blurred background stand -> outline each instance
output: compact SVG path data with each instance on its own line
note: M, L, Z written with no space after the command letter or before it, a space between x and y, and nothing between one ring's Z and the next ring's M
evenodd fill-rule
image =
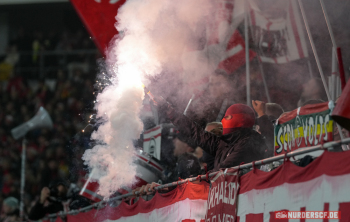
M41 106L39 110L37 113L33 118L26 122L16 127L11 130L11 133L14 139L18 139L23 138L22 141L22 145L21 166L21 174L20 195L20 218L23 219L24 213L24 196L25 178L26 146L26 142L25 135L30 131L35 129L44 128L52 129L53 127L53 123L47 111L42 107Z

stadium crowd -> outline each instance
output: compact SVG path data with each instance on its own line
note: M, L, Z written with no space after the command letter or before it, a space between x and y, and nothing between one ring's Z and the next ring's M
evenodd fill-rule
M25 212L28 213L40 196L41 188L49 186L51 182L60 179L74 183L80 186L79 179L84 175L81 158L84 149L88 147L89 136L80 133L87 124L86 118L91 115L94 87L96 62L89 61L90 56L83 53L69 54L64 61L62 55L52 56L46 62L45 67L50 66L56 67L45 73L45 78L40 78L37 68L29 71L23 68L32 67L36 68L41 58L38 53L57 50L67 52L77 50L94 48L93 44L86 33L79 29L76 33L63 32L59 35L52 32L45 36L42 32L36 32L31 36L26 35L21 28L17 36L11 43L8 49L8 53L0 60L0 88L1 92L0 105L0 162L0 203L8 203L18 211L19 199L21 157L22 141L13 139L11 135L11 129L31 119L42 105L47 110L53 121L54 127L52 131L44 129L34 130L26 136L27 144L26 161ZM13 221L3 219L7 217L3 211L0 221ZM26 51L24 55L19 52Z

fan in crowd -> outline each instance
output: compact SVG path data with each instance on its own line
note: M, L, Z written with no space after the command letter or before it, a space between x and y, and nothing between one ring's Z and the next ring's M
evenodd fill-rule
M274 127L273 125L274 121L278 119L283 113L284 112L281 106L275 103L265 103L261 101L256 100L252 100L252 105L254 109L257 114L256 126L256 130L263 136L265 137L266 144L268 149L267 150L267 154L268 156L272 156L274 151Z
M0 222L13 222L20 221L19 214L19 203L17 199L13 197L9 197L5 199L2 204L3 208L2 213L3 213L0 217Z
M311 104L307 102L314 100L317 101L314 103L320 103L328 100L327 97L322 80L319 78L312 78L304 84L303 85L302 93L301 96L300 100L298 102L298 107L305 106L303 105L309 104Z
M78 194L80 190L76 185L71 183L69 186L62 180L55 180L50 183L49 187L44 187L41 191L40 199L38 200L29 213L28 218L32 220L39 220L43 218L46 214L50 214L55 213L62 211L66 212L70 210L77 209L91 205L90 201L83 197Z
M215 157L214 166L214 170L236 166L243 162L247 163L267 157L266 151L267 149L264 138L257 132L252 129L255 123L255 112L249 107L242 104L236 104L231 106L227 109L223 119L222 118L223 136L219 137L211 133L205 131L198 125L187 117L178 113L171 107L169 107L169 117L174 125L178 127L182 134L186 136L187 141L190 141L200 147L209 154Z
M95 70L79 70L78 68L72 69L73 76L69 77L67 67L71 63L78 62L77 57L69 56L63 61L60 56L53 56L47 59L44 63L54 60L52 65L57 65L57 69L45 73L45 78L39 78L38 72L29 74L20 69L34 64L30 56L16 54L16 44L18 51L30 51L32 44L31 37L26 34L24 38L13 39L8 55L0 63L0 90L2 94L0 98L0 122L0 172L2 176L0 182L0 202L4 212L7 198L13 197L19 200L20 169L21 163L21 141L14 140L10 133L13 128L33 117L41 105L47 110L53 121L54 127L52 132L44 129L31 131L27 136L26 179L24 201L24 211L26 215L39 199L41 188L49 186L50 182L59 179L63 179L67 182L76 182L78 186L82 187L82 179L85 173L81 157L82 153L89 147L89 134L78 133L87 125L85 119L91 115L91 104L94 98L94 88ZM91 39L88 48L78 42L73 44L74 34L69 34L70 49L89 49L92 43ZM38 41L40 50L53 50L64 41L60 39L56 46L52 40L49 48L42 41ZM11 69L1 69L2 65L12 65ZM92 69L95 64L89 65ZM85 36L89 41L89 36Z

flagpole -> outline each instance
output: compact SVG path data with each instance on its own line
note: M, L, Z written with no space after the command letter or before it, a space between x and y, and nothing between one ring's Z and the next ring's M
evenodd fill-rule
M311 78L313 78L313 74L310 60L311 59L307 59L307 61L309 72Z
M301 0L298 0L299 6L301 10L302 15L307 32L310 42L314 55L316 62L317 66L319 70L322 81L327 95L328 100L330 101L331 99L330 95L324 75L319 59L314 43L312 38L311 33L307 20L305 13L304 8L302 4Z
M247 104L249 106L251 106L251 102L250 87L250 76L249 52L249 45L248 26L248 4L246 0L245 2L245 17L244 21L245 31L245 47L246 65L246 86Z
M339 74L340 78L344 77L345 76L342 72L341 68L342 64L342 59L340 55L338 55L338 51L340 51L341 50L337 48L337 46L332 28L323 0L320 0L321 7L326 21L327 26L331 39L333 45L332 52L332 77L331 77L333 81L332 82L334 85L335 78L334 74L335 76L336 68L335 59L337 59L339 64ZM342 140L344 137L342 133L342 129L339 124L336 124L340 136ZM333 86L332 87L332 91L333 95L332 99L334 99L335 101L336 93L337 92L334 92L335 85ZM346 146L342 146L343 151L344 150L347 150ZM330 100L329 97L328 100ZM345 82L344 85L345 87Z
M187 112L191 104L195 97L195 94L192 94L192 96L189 101L183 113L183 115L187 116Z
M334 49L338 48L337 47L334 35L332 28L330 24L329 18L327 12L325 8L324 1L322 0L320 0L320 2L322 9L326 22L330 35L331 39Z
M260 55L257 52L258 64L259 62L259 67L263 82L264 86L264 88L266 96L268 103L271 103L271 99L268 88L266 80L265 75L263 68L263 66ZM250 30L253 34L252 26ZM251 22L250 18L249 21L250 22ZM249 50L248 51L249 53Z
M271 99L269 93L266 81L263 69L262 63L260 59L260 57L258 54L258 61L261 75L262 75L263 82L266 95L268 103L271 103Z
M345 77L344 70L342 66L342 60L340 50L337 46L331 24L330 23L329 17L326 10L323 0L320 0L320 2L322 9L326 22L327 26L331 39L334 49L335 51L336 49L336 57L338 61L339 67L339 75L341 79L342 86L342 90L345 86L346 82Z
M335 93L336 85L336 78L335 78L337 73L336 68L337 70L336 61L336 48L332 47L332 66L331 83L332 85L330 86L329 84L330 89L329 89L331 93L331 97L334 102L336 98L336 91Z

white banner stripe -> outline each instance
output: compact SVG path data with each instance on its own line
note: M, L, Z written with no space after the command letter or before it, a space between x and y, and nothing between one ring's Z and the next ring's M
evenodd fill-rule
M140 213L136 215L128 217L123 217L117 220L106 220L103 222L141 222L139 221L146 222L162 222L166 221L173 222L181 222L182 220L189 219L195 220L196 222L200 222L201 219L204 219L207 208L207 200L191 200L187 198L186 200L180 201L168 206L161 208L156 209L148 213Z
M331 176L323 175L307 182L291 184L285 182L283 185L260 190L252 190L238 196L238 216L240 216L240 222L245 221L245 214L255 214L278 211L284 209L291 211L300 211L300 207L306 207L306 211L324 211L324 203L330 203L330 211L339 211L339 203L344 202L350 202L350 194L349 190L350 184L350 174L346 175L336 176ZM265 216L264 221L270 221Z

